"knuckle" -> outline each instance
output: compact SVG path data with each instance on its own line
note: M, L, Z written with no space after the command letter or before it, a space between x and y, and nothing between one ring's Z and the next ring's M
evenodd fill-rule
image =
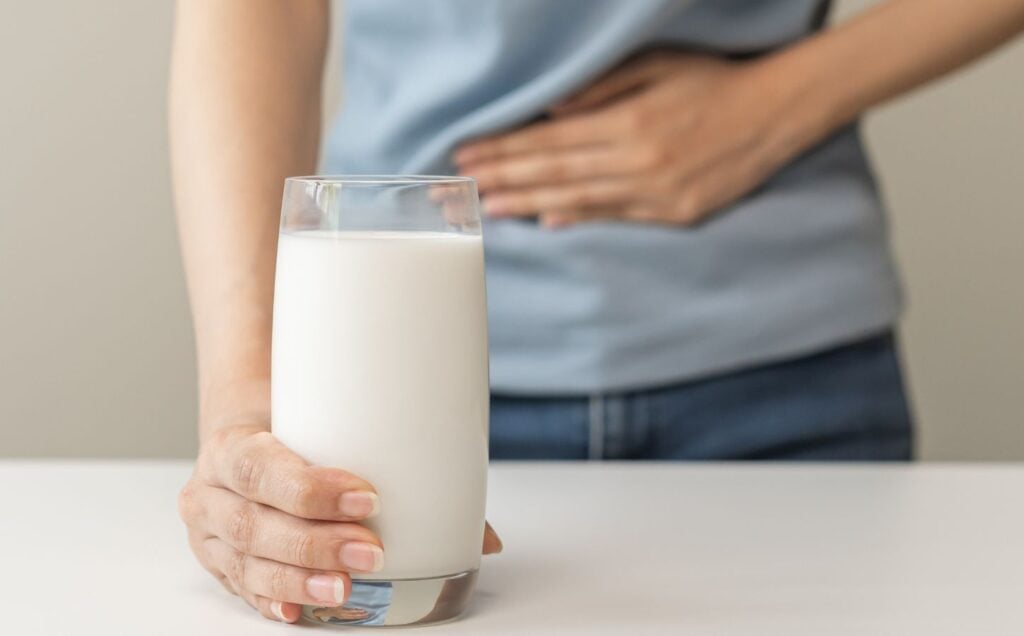
M316 542L313 536L307 532L298 532L291 540L290 552L294 563L303 567L311 569L315 567L316 563Z
M258 505L252 502L244 502L232 514L227 528L228 540L242 552L249 552L255 539L259 514Z
M294 481L291 487L291 496L296 512L300 515L311 515L316 513L320 507L318 504L320 493L319 489L313 479L304 476L299 478Z
M539 170L537 176L541 178L544 178L555 181L564 181L569 175L568 166L562 161L552 161Z
M623 129L627 136L639 136L647 133L656 122L657 118L657 114L649 101L639 97L637 102L623 108L620 115Z
M624 130L629 134L634 135L641 132L646 128L647 120L646 114L642 109L636 108L624 109L621 116Z
M247 449L238 456L234 468L234 481L239 494L249 498L259 491L265 472L265 464L257 451L253 449Z
M272 598L279 599L287 598L289 595L289 569L286 565L278 564L271 568L269 575L268 586Z
M566 180L581 178L600 177L611 172L609 169L609 161L607 157L581 155L573 160L569 165L570 173L567 175Z
M235 551L230 558L227 567L226 576L232 584L239 592L246 587L244 584L248 562L248 556L243 552Z
M581 189L574 189L567 192L564 197L564 207L571 209L578 209L587 205L590 198L586 191Z
M177 502L179 516L187 525L193 520L196 515L197 502L196 502L194 482L190 480L182 489L179 493Z
M650 143L644 145L638 152L638 161L639 167L643 170L652 171L658 171L671 164L673 157L673 150L664 143Z
M579 197L580 201L579 205L583 208L598 206L607 203L609 199L613 199L617 198L618 187L614 189L586 189L581 191Z

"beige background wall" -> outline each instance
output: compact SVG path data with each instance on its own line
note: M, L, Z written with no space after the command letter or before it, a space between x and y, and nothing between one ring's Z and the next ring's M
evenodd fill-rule
M170 3L103 0L88 3L61 1L9 3L0 26L0 200L0 456L186 456L194 452L192 346L169 197L163 106L171 14ZM1024 41L970 71L884 109L869 118L868 133L893 211L896 242L912 303L904 328L910 378L922 427L922 454L931 459L1024 459L1024 418L1018 397L1024 390L1024 223L1021 181L1024 170ZM844 13L870 3L848 0L840 4Z

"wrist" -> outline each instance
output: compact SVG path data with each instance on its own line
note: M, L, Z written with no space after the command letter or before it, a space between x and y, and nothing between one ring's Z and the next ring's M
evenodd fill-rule
M857 117L859 112L849 106L850 101L840 86L835 85L827 73L826 62L807 42L753 62L752 72L756 75L763 104L767 104L766 120L769 128L765 135L765 146L781 161L787 161L812 147Z
M198 350L199 431L201 440L228 422L240 419L259 419L269 423L270 411L270 344L269 329L252 328L244 324L235 332L222 331L230 335L217 340L208 339Z
M270 430L270 377L265 375L256 376L227 378L221 381L205 385L200 392L200 403L199 426L201 441L207 439L211 434L220 429L236 425L259 426Z

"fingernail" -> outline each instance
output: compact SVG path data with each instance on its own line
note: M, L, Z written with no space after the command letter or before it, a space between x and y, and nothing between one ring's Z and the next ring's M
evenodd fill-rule
M355 518L369 518L374 516L379 513L380 507L380 503L379 498L376 493L363 491L350 491L342 494L340 498L339 508L342 515Z
M282 603L279 601L273 601L270 607L272 612L280 621L284 622L288 622L288 619L284 615L282 607Z
M486 213L492 215L500 215L505 213L508 208L507 201L499 197L492 197L494 196L484 198L482 203Z
M381 548L373 544L362 542L348 542L342 545L340 556L343 565L350 569L365 572L377 572L383 567L383 552Z
M307 579L305 585L307 591L313 598L326 605L341 605L344 601L345 588L344 581L340 577L328 575L314 575Z

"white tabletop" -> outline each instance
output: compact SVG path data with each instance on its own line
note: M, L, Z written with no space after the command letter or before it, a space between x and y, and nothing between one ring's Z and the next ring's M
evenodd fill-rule
M418 630L424 634L751 635L1024 635L1024 466L854 466L607 464L503 464L493 467L488 515L507 545L504 554L486 559L475 599L462 621ZM190 470L185 463L60 463L0 462L0 634L135 634L238 635L313 633L267 621L228 594L192 561L175 508L175 496Z

